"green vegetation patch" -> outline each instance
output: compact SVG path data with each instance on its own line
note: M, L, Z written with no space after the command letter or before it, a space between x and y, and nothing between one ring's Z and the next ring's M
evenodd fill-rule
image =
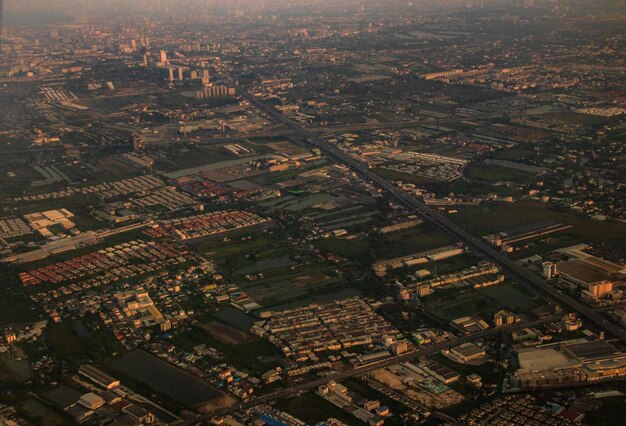
M474 292L470 292L462 294L451 300L431 302L427 304L428 310L440 317L450 320L470 315L474 315L491 313L500 309L500 306L490 299Z
M484 164L475 164L473 163L466 167L464 172L465 176L469 178L482 180L490 183L494 183L502 181L522 182L529 179L533 174L518 170L494 165Z
M574 212L563 210L558 210L551 205L533 201L519 201L514 203L492 203L477 207L458 207L459 212L452 217L455 221L470 231L478 235L485 235L508 230L525 225L540 221L551 220L573 225L573 229L567 231L584 242L610 242L621 247L626 247L626 224L611 222L599 222Z
M359 239L331 238L324 239L316 240L316 245L323 250L338 254L349 259L356 260L367 254L369 247L369 243L367 240Z
M451 244L453 242L447 235L426 226L411 230L392 234L382 238L375 248L377 256L381 258L387 259L404 256L410 254L433 249Z
M224 354L226 362L244 371L256 373L262 373L280 364L276 361L265 362L265 358L271 357L272 359L282 354L274 345L263 339L259 339L239 344L228 344L219 340L200 328L193 328L192 330L174 338L174 343L187 351L192 351L195 346L202 344L215 348Z
M65 359L72 359L85 357L87 354L87 349L85 344L76 333L70 322L62 322L60 323L50 323L44 333L46 344L57 357Z

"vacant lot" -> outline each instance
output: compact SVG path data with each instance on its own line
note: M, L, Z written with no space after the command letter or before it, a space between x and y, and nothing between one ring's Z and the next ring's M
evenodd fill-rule
M380 243L376 248L377 254L379 258L389 259L408 255L414 253L433 249L448 245L452 243L448 236L427 226L424 226L408 231L397 233L384 237Z
M493 203L477 207L460 207L458 213L452 217L455 221L477 235L486 235L491 233L503 231L544 220L552 220L573 225L574 229L567 232L574 235L584 242L610 242L622 247L626 247L626 225L613 222L598 222L573 212L556 209L549 204L531 201L519 201L514 203Z
M489 183L493 183L501 181L522 182L532 177L533 174L518 170L516 170L495 165L487 164L473 163L466 168L464 173L466 177L485 181Z
M363 425L363 423L340 408L325 400L313 392L310 391L296 397L283 399L276 402L275 407L280 410L290 414L309 424L316 424L332 417L350 425Z
M428 303L428 310L445 319L451 320L469 315L475 315L490 312L494 312L500 308L494 301L482 295L471 292L457 296L454 300L439 302L434 302Z
M202 329L206 331L221 342L231 345L243 343L252 339L254 337L249 334L216 321L212 321L201 326Z
M189 374L170 364L142 351L136 351L110 361L113 368L137 381L146 385L161 394L166 395L187 406L195 406L206 403L222 395L207 383Z

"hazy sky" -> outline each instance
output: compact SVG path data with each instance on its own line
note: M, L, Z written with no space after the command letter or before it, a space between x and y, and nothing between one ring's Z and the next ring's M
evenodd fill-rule
M467 7L483 5L495 5L507 7L523 5L525 0L4 0L5 24L26 24L64 21L68 17L79 19L104 19L123 16L128 17L133 16L162 17L176 19L181 17L188 18L199 16L230 14L239 12L250 13L277 13L302 9L319 13L326 13L358 11L389 10L394 6L409 7L414 10L421 8L432 9L436 8ZM599 12L598 6L608 6L613 10L625 4L626 0L534 0L535 6L559 3L568 6L574 5Z

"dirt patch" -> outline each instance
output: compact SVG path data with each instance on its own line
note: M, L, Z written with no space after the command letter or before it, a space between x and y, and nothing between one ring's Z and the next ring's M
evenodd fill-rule
M235 407L239 401L234 397L227 395L221 397L204 404L197 408L200 413L207 414L211 414L219 412L225 409Z
M231 345L235 345L247 342L252 340L256 337L248 333L218 322L216 320L202 325L201 328L213 336L213 337L222 342Z
M455 405L463 401L464 397L454 390L450 390L438 395L432 393L417 386L406 386L397 375L385 369L381 369L371 373L371 378L376 381L394 390L403 394L407 397L423 405L432 409L441 409Z

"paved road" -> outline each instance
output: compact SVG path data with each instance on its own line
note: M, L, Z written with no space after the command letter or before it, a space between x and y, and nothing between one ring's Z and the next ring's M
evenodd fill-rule
M391 194L397 201L435 225L444 232L466 244L479 254L495 263L522 283L540 289L543 295L551 298L568 307L625 342L626 342L626 331L603 318L600 313L568 296L548 284L538 276L517 264L502 253L494 249L482 239L471 234L439 212L430 208L413 196L408 194L374 173L366 166L298 124L288 119L280 112L248 94L242 92L242 97L277 121L286 125L293 130L294 135L319 148L332 158L346 165L364 178ZM329 376L317 379L253 399L247 403L240 405L237 409L245 409L295 395L303 391L315 388L332 380L339 381L352 377L365 374L384 367L413 360L419 356L427 356L468 341L472 341L495 335L502 330L494 328L459 337L449 341L433 345L414 352L388 358L382 361L351 369ZM531 327L559 319L558 315L527 323L518 324L503 329L509 330L525 327ZM201 424L212 416L203 416L181 424L185 426ZM234 410L228 409L216 414L225 414Z
M254 397L251 401L243 404L234 409L230 408L185 422L177 423L177 426L186 426L199 425L216 415L224 415L233 411L245 409L280 399L295 396L301 392L316 388L333 380L338 382L356 376L360 376L395 364L413 361L419 357L424 357L438 353L443 349L447 349L468 342L494 336L503 331L509 331L529 327L534 327L561 319L563 315L553 315L535 321L515 324L510 326L499 328L492 328L478 332L457 337L453 339L421 348L415 351L387 358L383 360L343 371L333 375L313 380L258 397Z
M464 243L478 254L494 263L523 284L538 289L544 297L548 297L576 312L589 321L626 343L626 330L607 320L588 306L563 293L548 283L539 276L520 265L493 247L481 238L473 235L451 220L442 213L427 206L416 197L398 188L391 182L374 173L364 164L339 149L335 146L313 134L298 123L290 120L277 110L248 94L244 93L241 95L252 104L279 122L284 124L293 129L294 133L325 152L331 157L349 167L364 178L390 194L399 202L454 238Z

